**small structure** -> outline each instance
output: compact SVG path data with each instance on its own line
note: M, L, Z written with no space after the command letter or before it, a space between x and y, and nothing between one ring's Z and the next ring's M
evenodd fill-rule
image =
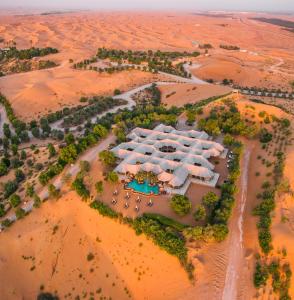
M164 186L165 191L170 193L185 194L191 182L197 183L214 187L220 175L214 172L214 165L207 160L211 157L225 157L226 149L220 144L209 140L207 133L193 130L185 131L179 131L170 126L161 124L152 130L139 128L135 128L127 137L130 141L121 144L111 150L121 161L115 170L123 179L130 174L135 175L140 171L151 172L157 175L158 179Z

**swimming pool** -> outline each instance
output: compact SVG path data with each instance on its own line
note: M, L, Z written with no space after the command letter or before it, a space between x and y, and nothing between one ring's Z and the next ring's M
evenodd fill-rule
M151 194L158 195L159 193L159 189L158 185L150 186L148 181L145 180L143 184L138 183L138 181L134 179L134 180L127 184L127 187L134 190L134 191L146 194Z

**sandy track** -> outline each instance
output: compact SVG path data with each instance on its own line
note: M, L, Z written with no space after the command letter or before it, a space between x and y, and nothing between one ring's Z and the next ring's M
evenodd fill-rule
M242 269L244 265L244 251L243 238L243 229L244 213L246 202L247 197L248 181L248 173L251 151L250 149L246 149L245 151L243 163L243 171L241 177L241 189L240 194L241 196L236 208L236 216L232 218L230 225L230 230L228 250L228 255L229 259L226 274L225 285L223 290L222 299L225 300L233 300L238 299L238 283L241 278L242 274Z

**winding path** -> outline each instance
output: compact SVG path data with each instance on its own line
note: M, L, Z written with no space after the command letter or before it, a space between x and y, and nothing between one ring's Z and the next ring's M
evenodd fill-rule
M251 153L250 149L246 148L244 155L243 164L243 169L241 177L241 196L239 201L235 210L236 216L231 219L230 228L229 242L228 253L228 263L226 273L225 283L222 296L222 300L233 300L237 299L238 295L238 283L240 280L242 272L244 265L244 259L243 230L244 212L247 198L248 180L248 172Z

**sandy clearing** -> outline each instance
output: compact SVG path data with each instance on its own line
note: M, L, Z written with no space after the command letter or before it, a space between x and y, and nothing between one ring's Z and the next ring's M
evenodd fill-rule
M217 96L224 95L231 92L231 88L225 87L224 86L207 84L208 85L190 84L171 84L173 85L160 86L160 90L162 94L162 102L169 107L174 105L177 106L181 106L188 103L195 103L201 100L209 98L213 96Z

